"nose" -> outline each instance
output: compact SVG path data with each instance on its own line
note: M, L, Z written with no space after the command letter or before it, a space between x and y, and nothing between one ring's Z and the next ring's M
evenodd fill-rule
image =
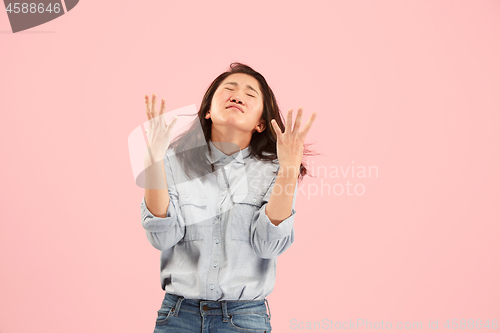
M242 104L242 102L239 98L235 97L232 97L231 100L231 102L236 102L234 103Z

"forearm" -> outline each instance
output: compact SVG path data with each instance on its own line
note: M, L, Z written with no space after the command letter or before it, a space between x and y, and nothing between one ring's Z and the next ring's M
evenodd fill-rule
M276 226L291 215L293 200L296 185L298 174L293 168L288 169L284 168L280 168L268 202L265 211L266 214L272 223Z
M164 218L166 217L170 199L168 189L163 160L161 160L145 168L145 201L148 209L154 216Z

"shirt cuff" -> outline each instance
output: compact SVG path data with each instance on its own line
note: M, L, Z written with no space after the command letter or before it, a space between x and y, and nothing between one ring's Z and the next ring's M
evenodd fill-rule
M257 223L257 228L256 226L258 236L267 242L271 242L283 239L290 236L292 232L295 215L296 211L292 208L290 216L282 221L278 226L274 225L266 214L265 210L267 203L262 206Z
M176 226L177 220L177 216L174 205L171 200L167 209L167 214L165 218L156 217L149 211L145 202L144 196L140 205L141 207L141 216L142 214L141 223L143 228L150 232L164 232Z

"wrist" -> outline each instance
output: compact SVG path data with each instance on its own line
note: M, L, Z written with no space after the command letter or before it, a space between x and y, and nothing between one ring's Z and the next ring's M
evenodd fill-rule
M300 173L300 164L297 168L297 166L292 166L280 165L279 171L278 172L278 176L285 177L283 178L297 179Z
M145 166L149 166L153 164L157 163L163 160L164 156L165 155L161 155L154 151L149 147L147 147L147 148L144 155L144 164Z

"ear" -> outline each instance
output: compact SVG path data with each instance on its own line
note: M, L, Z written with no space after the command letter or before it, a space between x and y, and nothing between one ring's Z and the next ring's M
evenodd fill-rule
M205 119L207 119L211 118L210 111L209 109L205 115Z
M256 131L260 133L264 131L266 127L266 124L264 119L261 119L259 123L260 124L257 124L254 128Z

